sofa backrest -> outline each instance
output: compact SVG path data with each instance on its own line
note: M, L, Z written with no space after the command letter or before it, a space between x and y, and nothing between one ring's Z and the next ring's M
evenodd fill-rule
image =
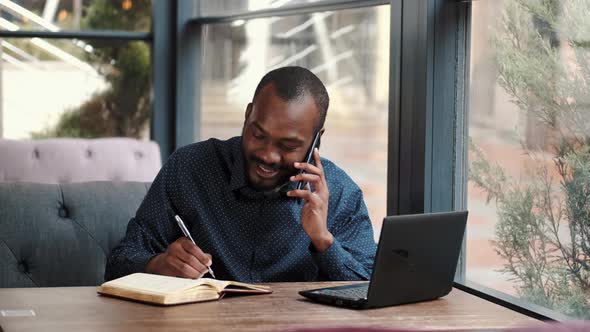
M18 140L0 139L0 182L19 182L62 183L94 181L129 181L152 182L161 167L161 158L159 146L156 142L138 140L130 138L117 137L113 138L83 139L65 138L34 140Z
M0 287L88 286L101 284L104 280L104 273L107 255L124 235L129 220L135 213L147 192L150 183L126 182L90 182L86 183L56 184L22 183L0 183Z

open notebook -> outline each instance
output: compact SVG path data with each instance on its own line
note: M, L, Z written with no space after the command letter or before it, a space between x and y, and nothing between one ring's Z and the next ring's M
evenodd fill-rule
M135 273L103 283L98 289L98 293L113 296L164 305L169 305L185 303L207 301L220 299L226 293L237 293L264 294L273 293L269 287L232 281L225 281L207 278L189 279L142 273Z

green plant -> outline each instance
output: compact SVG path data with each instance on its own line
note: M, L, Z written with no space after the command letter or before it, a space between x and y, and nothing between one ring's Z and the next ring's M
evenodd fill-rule
M543 127L550 138L543 146L534 146L527 142L523 146L523 150L538 166L527 171L533 181L521 182L509 177L499 165L488 160L477 146L471 144L470 181L487 193L487 199L496 201L498 214L494 244L496 252L506 261L502 271L512 276L520 296L532 302L580 318L590 318L590 148L588 102L590 98L590 52L585 44L590 33L590 22L586 19L590 13L590 2L583 0L509 0L506 4L500 26L493 41L497 51L498 83L510 95L520 111L534 118L537 125ZM552 156L547 164L546 153Z
M86 41L94 47L93 53L86 56L88 61L96 65L108 84L108 88L93 95L90 99L79 106L65 111L54 126L32 134L32 138L55 137L88 137L122 136L139 138L148 125L151 111L150 92L150 56L149 45L139 41L128 42L110 41ZM85 29L132 30L145 30L149 28L151 11L151 1L109 0L95 0L88 8L83 24Z

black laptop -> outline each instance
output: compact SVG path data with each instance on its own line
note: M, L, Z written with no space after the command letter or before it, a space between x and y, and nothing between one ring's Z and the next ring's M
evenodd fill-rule
M361 309L389 306L435 299L446 295L451 291L467 220L467 211L451 212L385 217L383 224L370 282L334 287L301 291L301 295L315 301L335 305Z

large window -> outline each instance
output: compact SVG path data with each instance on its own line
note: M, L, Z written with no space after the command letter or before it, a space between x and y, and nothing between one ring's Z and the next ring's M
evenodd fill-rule
M580 318L590 319L590 88L590 50L588 42L588 18L590 14L590 1L512 1L483 0L473 2L472 21L469 126L470 133L468 199L470 214L467 231L466 266L467 279L521 299L523 303L532 303Z
M0 6L2 17L12 22L25 30L53 31L68 30L93 30L97 29L131 31L149 31L151 23L151 0L22 0L3 0Z
M201 110L201 140L210 137L227 138L241 134L246 105L252 100L255 87L264 74L274 68L291 65L307 67L319 77L327 87L331 100L325 127L326 132L322 140L321 155L333 161L347 172L362 189L375 229L375 237L379 236L382 220L386 213L388 95L389 46L389 5L280 17L273 17L209 25L205 26Z
M73 33L93 30L145 31L150 29L151 19L151 8L150 1L39 1L23 1L0 1L0 28L6 33L27 31L29 36L18 36L0 39L0 138L92 137L121 136L150 139L151 97L151 57L150 45L143 39L119 38L118 31L109 31L109 36L97 33L90 39L59 38L65 29Z

